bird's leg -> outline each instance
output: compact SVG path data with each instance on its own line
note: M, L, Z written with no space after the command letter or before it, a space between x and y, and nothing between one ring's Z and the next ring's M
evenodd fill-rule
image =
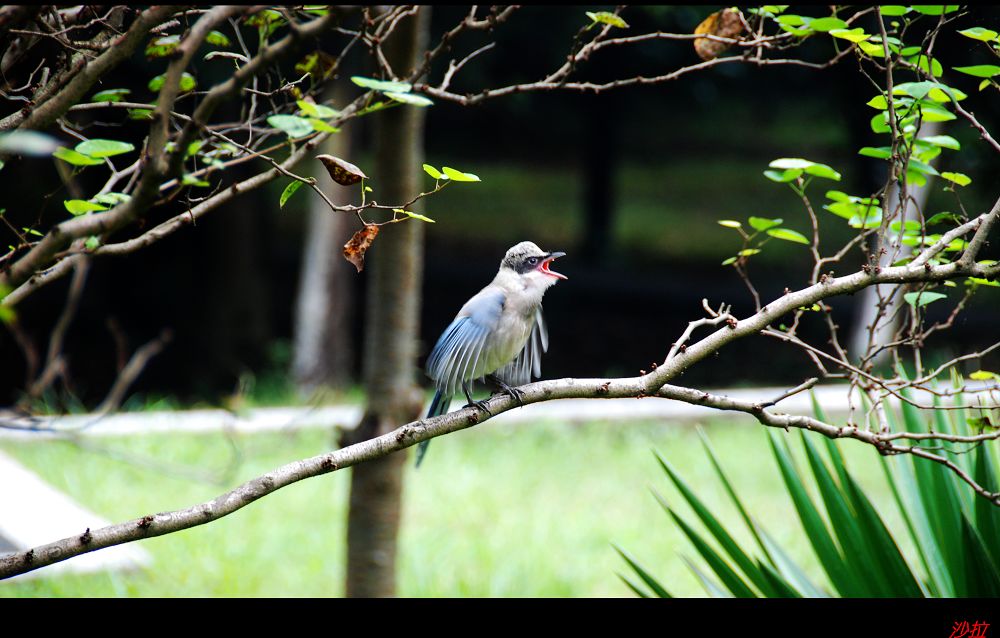
M478 408L486 413L491 417L493 416L492 412L486 407L486 401L476 401L472 398L470 389L467 381L462 381L462 388L469 403L465 407L474 407Z
M509 385L504 381L493 375L489 375L489 379L494 383L501 388L501 391L507 394L516 401L519 407L523 407L523 392Z

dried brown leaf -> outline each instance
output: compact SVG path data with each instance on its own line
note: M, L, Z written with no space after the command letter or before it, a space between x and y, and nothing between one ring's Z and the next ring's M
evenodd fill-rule
M331 177L336 183L347 186L355 184L368 177L358 167L342 159L327 154L323 154L316 157L327 169Z
M372 243L379 231L379 226L375 224L366 224L364 228L356 232L348 242L344 245L343 252L344 257L355 266L359 273L363 270L365 253Z
M713 13L697 26L694 32L695 35L706 34L733 39L737 39L744 29L738 12L732 9L725 9ZM694 48L700 58L707 61L717 57L732 45L731 44L703 38L694 40Z

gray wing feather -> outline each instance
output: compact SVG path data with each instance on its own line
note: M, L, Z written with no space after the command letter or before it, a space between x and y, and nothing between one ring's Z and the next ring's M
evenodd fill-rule
M448 394L454 394L464 381L469 381L483 352L489 338L498 325L503 309L505 297L502 291L488 287L468 301L456 318L442 334L428 359L426 369L429 376L434 379L438 388Z

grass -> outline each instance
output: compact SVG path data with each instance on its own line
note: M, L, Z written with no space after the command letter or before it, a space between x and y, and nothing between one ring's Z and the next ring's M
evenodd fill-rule
M673 504L681 503L653 459L653 448L666 456L713 507L724 511L730 524L738 519L713 476L693 427L674 423L545 423L515 426L489 424L435 440L419 473L408 465L399 560L399 595L413 596L631 596L615 574L626 570L610 543L626 548L679 596L706 595L680 558L695 554L656 503L648 488L658 489ZM349 480L347 471L294 484L215 523L139 543L154 556L154 565L144 572L43 578L17 583L0 583L1 597L57 596L340 596L343 592L345 509ZM225 487L162 472L63 443L3 443L2 447L83 505L114 521L190 505L217 496ZM226 468L238 448L241 462L229 486L292 460L330 449L330 433L313 430L229 438L224 435L135 437L98 441L110 450L177 466L190 466L217 472ZM752 511L792 556L805 561L813 578L823 582L769 453L764 432L750 419L707 423L707 431L733 480ZM895 529L901 529L873 452L861 445L844 445L849 462Z

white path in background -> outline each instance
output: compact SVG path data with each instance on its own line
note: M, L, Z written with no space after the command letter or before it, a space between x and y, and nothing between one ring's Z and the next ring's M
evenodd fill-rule
M88 528L95 529L111 524L110 522L83 508L67 496L45 483L35 474L0 451L0 536L17 549L23 550L74 534L79 534ZM134 544L127 544L80 556L0 583L11 582L24 578L41 576L46 577L65 572L87 572L114 569L133 569L151 564L150 554Z

